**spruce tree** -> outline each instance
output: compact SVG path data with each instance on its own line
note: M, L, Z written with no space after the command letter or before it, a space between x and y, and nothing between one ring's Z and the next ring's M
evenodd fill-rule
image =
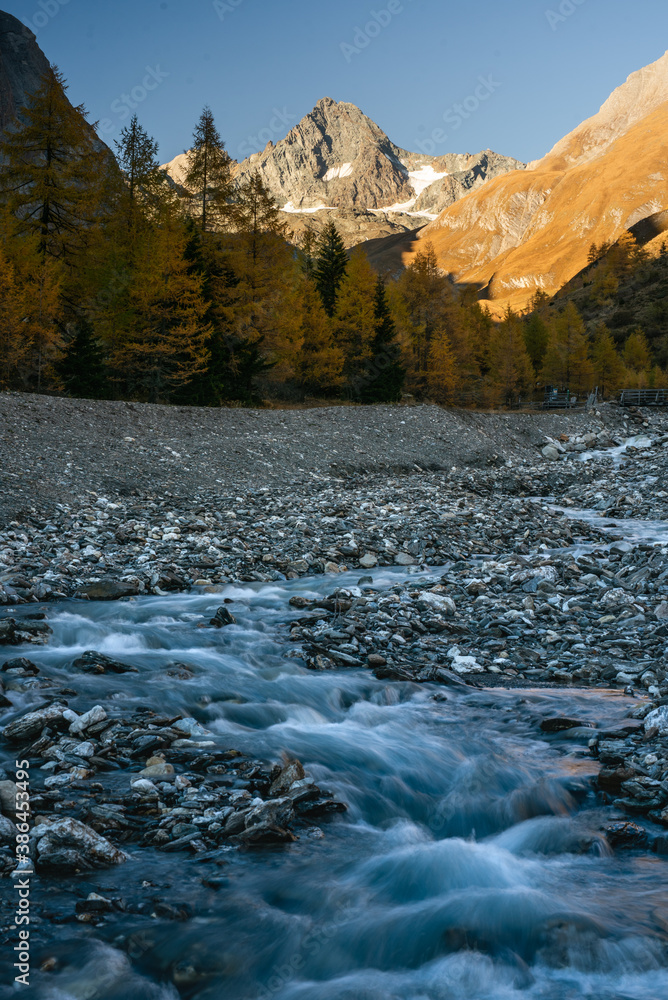
M388 305L385 284L382 278L378 277L375 290L374 313L375 332L370 344L371 355L366 364L366 378L360 386L359 397L363 403L379 403L396 402L400 400L406 374L401 359L401 350L397 341L397 331Z
M159 165L157 158L158 144L140 124L135 113L128 126L122 128L120 141L116 141L117 159L123 173L127 187L126 194L126 203L123 210L128 228L132 229L136 224L140 208L150 212L152 202L159 196L160 190L165 181L165 176Z
M315 261L315 256L317 245L317 238L316 234L312 228L307 227L303 233L299 247L299 260L302 272L308 279L313 279L314 275Z
M0 182L0 195L17 222L17 235L37 236L41 257L69 258L84 248L88 231L95 220L96 197L105 171L102 154L94 145L84 106L73 107L66 98L66 82L55 66L45 72L38 88L28 99L20 117L6 133L0 147L0 157L5 161Z
M229 219L231 213L230 202L232 192L231 171L231 161L215 123L211 109L207 106L203 110L193 135L193 144L191 150L187 151L187 162L185 178L185 187L191 192L198 208L197 213L202 231L206 232L220 227L222 223Z
M68 395L80 398L103 399L109 395L109 385L104 352L102 347L95 337L90 323L84 319L76 324L74 335L68 344L62 357L54 366L64 388Z
M328 316L332 318L335 314L339 289L347 271L348 265L348 255L334 222L330 221L326 225L317 241L313 272L316 286L320 294L323 305Z
M345 359L343 372L345 379L347 396L359 400L361 388L367 383L367 367L372 354L371 345L376 333L375 303L376 299L376 277L364 253L358 247L351 256L348 269L339 291L336 312L333 322L334 343L343 351Z

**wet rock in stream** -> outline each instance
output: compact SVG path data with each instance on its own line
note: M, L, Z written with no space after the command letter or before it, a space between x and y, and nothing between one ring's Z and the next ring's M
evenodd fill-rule
M272 768L232 750L222 750L193 719L161 717L151 710L136 711L131 717L112 717L98 704L80 715L62 704L55 704L24 714L5 727L3 737L34 768L31 806L35 824L30 833L31 854L39 870L69 871L120 863L127 858L119 845L151 846L166 851L205 852L226 843L249 846L292 843L315 817L346 809L307 777L300 762L292 760ZM15 866L12 852L0 856L5 873ZM11 821L6 797L0 797L3 814ZM6 822L0 831L5 841L12 838Z

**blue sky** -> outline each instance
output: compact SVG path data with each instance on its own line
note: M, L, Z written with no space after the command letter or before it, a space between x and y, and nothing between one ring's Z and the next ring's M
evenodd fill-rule
M162 162L185 150L203 104L210 104L230 154L236 158L281 138L323 96L355 103L404 148L434 152L476 152L484 147L525 160L541 157L562 136L595 111L628 74L660 57L668 45L668 4L663 0L483 0L472 3L442 0L145 0L5 0L2 7L32 27L45 54L66 74L71 101L86 104L92 118L102 123L102 135L111 146L134 108L145 127L159 142Z

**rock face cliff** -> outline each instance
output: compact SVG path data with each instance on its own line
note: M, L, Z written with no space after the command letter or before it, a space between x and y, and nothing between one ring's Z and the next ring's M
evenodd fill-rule
M0 132L14 119L26 102L27 95L36 89L43 74L49 67L49 62L39 46L33 33L16 18L7 13L0 11Z
M38 44L34 34L20 21L10 14L0 11L0 133L9 126L16 117L20 118L22 108L26 105L29 95L37 89L45 72L49 69L50 63ZM92 126L88 124L88 132L91 145L96 152L103 154L110 164L114 164L113 154L104 142L100 140Z
M258 171L267 187L285 212L292 215L307 214L315 217L328 210L339 210L343 213L378 213L408 216L405 227L413 229L492 177L525 166L518 161L486 150L474 156L467 154L450 154L438 157L412 153L395 145L378 125L353 104L324 98L278 144L269 143L264 150L233 166L235 181L240 185L253 171ZM176 183L182 183L185 169L185 153L165 166ZM359 231L365 230L361 217Z
M504 174L450 206L422 230L402 261L407 264L426 239L434 243L440 266L459 281L477 283L496 314L508 305L523 309L538 288L553 294L585 266L590 245L615 240L627 229L668 207L668 52L655 63L635 73L613 93L598 112L557 143L547 155L522 170Z

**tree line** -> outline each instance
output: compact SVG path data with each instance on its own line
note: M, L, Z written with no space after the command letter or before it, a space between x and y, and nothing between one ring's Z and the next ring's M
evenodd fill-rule
M159 166L157 144L135 117L122 131L113 157L97 139L83 107L71 107L62 75L52 67L0 144L0 387L96 398L119 398L209 406L256 403L265 398L295 401L311 396L367 403L399 401L404 393L443 403L460 401L468 395L488 405L503 404L531 394L540 380L569 385L574 392L588 391L593 382L611 388L630 378L653 383L663 378L640 331L630 336L622 354L603 328L592 340L572 303L554 316L539 296L529 317L508 312L502 323L494 323L470 289L459 290L439 269L433 248L428 243L396 280L386 282L374 272L361 249L349 254L331 221L318 236L309 230L296 248L279 208L256 172L240 185L234 184L232 165L209 108L205 108L195 128L182 184L175 184Z

